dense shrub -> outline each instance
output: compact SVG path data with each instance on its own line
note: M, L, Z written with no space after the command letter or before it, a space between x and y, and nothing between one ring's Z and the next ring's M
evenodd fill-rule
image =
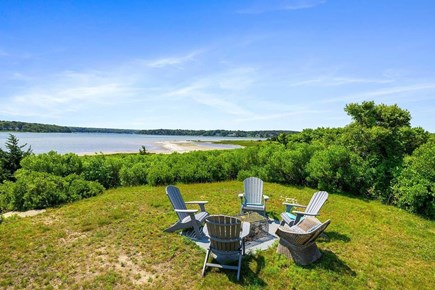
M76 174L81 175L83 168L82 159L78 156L76 154L70 153L62 155L54 151L49 151L51 152L36 155L32 155L25 158L21 161L21 166L25 169L31 171L44 172L63 177L67 176L71 174Z
M355 192L364 191L365 187L362 174L359 170L363 167L362 160L348 149L342 146L334 145L326 149L317 151L313 156L307 166L307 170L309 174L307 179L310 184L320 189L335 191L342 191Z
M152 185L165 185L170 184L174 182L174 178L173 173L170 166L169 167L170 162L167 162L166 158L164 159L157 159L153 162L151 163L147 178L149 184Z
M67 176L64 180L66 183L67 202L72 202L78 200L95 196L103 192L104 188L100 183L93 181L87 181L77 175L74 174Z
M126 186L131 186L142 185L147 183L147 177L149 168L149 164L147 163L137 163L130 166L123 165L120 171L120 173L121 185Z
M65 178L44 172L31 171L20 169L15 173L16 182L6 182L0 185L0 208L3 210L20 210L39 209L74 201L99 194L103 191L103 187L99 183L85 181L76 175L71 175Z
M266 163L269 169L269 181L283 183L298 185L305 185L308 174L306 168L308 163L316 150L316 146L300 143L302 144L291 144L290 148L286 150L280 149L275 150L267 163Z
M115 157L110 157L102 155L98 155L96 156L86 157L83 163L83 170L82 175L85 179L85 180L98 182L106 188L111 188L119 186L121 184L120 175L120 171L122 164L121 160Z
M431 218L435 218L435 142L428 142L416 150L412 156L406 158L404 168L393 186L394 202L400 207L412 212L427 216Z

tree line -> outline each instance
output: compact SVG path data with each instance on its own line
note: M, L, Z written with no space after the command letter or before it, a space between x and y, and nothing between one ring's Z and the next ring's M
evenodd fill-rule
M19 121L0 121L0 131L19 132L55 133L107 133L130 134L159 135L199 136L233 137L262 138L274 138L280 134L296 133L296 131L284 130L262 130L252 131L230 130L196 130L174 129L154 129L146 130L124 129L102 128L76 127L62 126L46 124L21 122Z

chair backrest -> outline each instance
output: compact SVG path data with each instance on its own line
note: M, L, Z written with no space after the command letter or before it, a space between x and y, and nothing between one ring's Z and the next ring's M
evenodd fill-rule
M305 210L305 212L314 213L318 213L321 208L328 198L328 193L325 191L319 191L314 194L311 199Z
M211 248L219 251L230 252L236 251L240 250L241 244L241 228L242 224L240 220L234 217L222 215L212 215L206 218L206 222L208 233L210 238Z
M178 188L174 186L170 185L166 187L166 193L174 209L187 209L184 201ZM189 214L185 213L176 212L178 216L180 221L184 219Z
M313 234L310 239L305 243L308 244L315 241L323 232L328 226L330 224L330 220L328 220L326 221L320 225L312 232Z
M254 177L250 177L244 180L244 191L245 203L254 204L263 204L263 182L260 178Z
M284 226L280 226L276 231L276 235L285 240L289 243L295 245L307 245L315 241L323 231L327 228L330 223L330 220L328 220L323 223L314 218L309 217L305 219L298 224L289 228ZM312 231L307 228L317 226Z

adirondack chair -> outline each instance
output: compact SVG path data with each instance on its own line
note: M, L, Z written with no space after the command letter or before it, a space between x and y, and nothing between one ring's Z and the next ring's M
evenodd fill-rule
M266 195L263 195L263 181L256 177L250 177L244 180L244 193L239 194L239 198L241 199L241 204L240 213L242 214L248 211L255 211L260 213L266 216L266 201L270 198Z
M284 202L283 204L286 206L286 211L281 214L282 220L291 226L298 223L300 221L306 216L319 216L319 211L328 198L328 193L325 191L320 191L315 193L314 193L310 201L307 206L302 205L298 204ZM305 211L292 211L293 207L298 207L305 208Z
M237 280L239 280L240 276L242 256L245 254L245 247L244 238L249 234L250 226L249 222L243 222L239 219L234 217L222 215L212 215L206 218L206 225L204 228L204 233L210 238L210 244L207 251L202 271L202 275L204 276L207 267L214 267L233 270L237 270ZM235 258L238 259L238 265L236 266L229 265L222 262L220 264L214 263L208 263L209 257L212 252L215 256L216 254L217 261L227 261L231 258Z
M293 258L294 262L300 265L307 265L317 260L321 257L321 253L318 248L315 242L316 240L330 224L330 219L323 223L314 217L307 217L298 224L290 227L284 223L281 224L276 231L276 235L280 237L279 245L276 252L284 255L289 258Z
M201 225L209 214L205 209L205 205L209 201L196 201L184 202L184 201L178 188L174 186L170 185L166 187L166 193L174 209L178 216L178 221L164 231L169 232L173 232L180 229L192 228L193 226L196 237L199 238L202 236L200 229ZM201 210L198 214L198 209L187 209L185 204L198 204Z

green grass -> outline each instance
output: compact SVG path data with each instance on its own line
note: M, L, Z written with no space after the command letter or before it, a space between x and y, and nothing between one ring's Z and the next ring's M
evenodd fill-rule
M0 288L44 288L145 289L175 289L179 288L210 289L258 289L262 288L277 289L429 289L433 288L435 268L435 223L390 206L385 206L376 201L368 201L331 193L329 200L322 209L320 220L331 219L331 224L326 232L330 239L317 241L324 256L317 262L307 267L297 266L290 260L276 253L276 245L269 249L244 257L241 282L236 281L235 272L216 269L209 270L204 278L200 275L205 253L192 242L176 233L166 233L162 231L175 221L176 217L162 187L143 186L110 190L103 195L53 209L32 218L9 218L0 223ZM179 185L185 200L210 200L206 208L210 213L236 214L239 209L238 193L243 189L240 181L204 184ZM270 214L278 217L283 208L282 203L286 197L296 197L301 204L308 202L314 190L265 183L265 193L270 196L268 207Z

